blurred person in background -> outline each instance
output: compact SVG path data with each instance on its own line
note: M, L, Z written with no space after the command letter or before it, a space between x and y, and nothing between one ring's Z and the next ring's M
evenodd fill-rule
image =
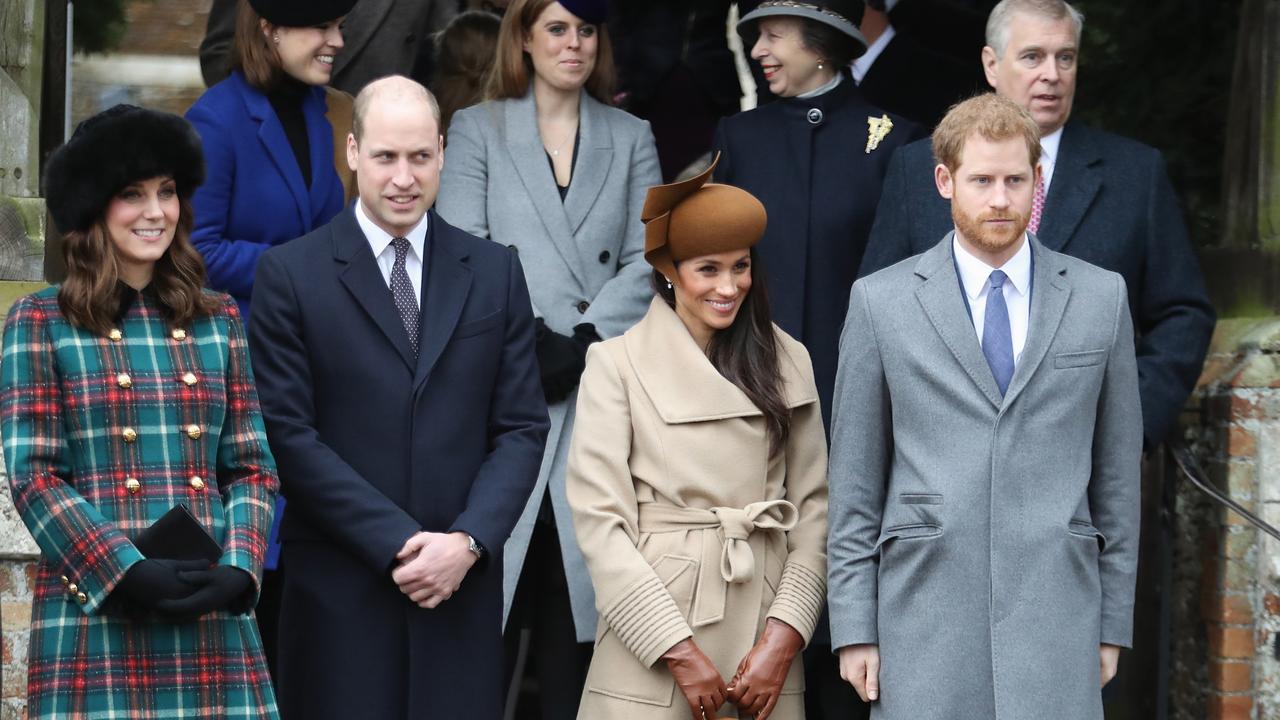
M436 39L435 73L431 83L431 88L441 107L441 133L447 137L449 125L455 112L478 103L484 99L485 85L494 63L501 17L489 12L470 9L453 18Z

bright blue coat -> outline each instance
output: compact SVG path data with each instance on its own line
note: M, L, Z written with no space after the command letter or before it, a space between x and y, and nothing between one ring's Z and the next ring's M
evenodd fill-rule
M207 180L193 195L195 226L192 237L207 266L209 287L232 294L247 322L256 263L263 250L306 234L330 221L343 207L344 190L333 164L334 144L332 127L326 118L325 90L313 87L303 100L313 180L307 188L282 125L264 93L250 86L238 70L225 79L207 90L185 114L201 136L207 167Z

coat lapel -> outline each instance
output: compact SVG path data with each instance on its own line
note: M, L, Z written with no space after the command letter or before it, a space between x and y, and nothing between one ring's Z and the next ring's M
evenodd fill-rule
M760 409L736 386L717 371L696 343L680 319L660 297L654 297L646 316L624 335L626 351L640 384L665 423L676 424L761 415ZM779 361L789 408L817 401L811 378L806 381L794 358L781 351Z
M961 366L994 407L1000 407L1003 399L979 343L962 295L963 291L956 273L952 253L953 230L936 246L923 254L916 263L915 274L924 280L914 293L934 327Z
M272 161L295 201L302 227L311 227L311 202L296 159L282 126L265 95L252 89L241 81L243 98L250 117L259 125L258 138ZM314 149L315 145L312 141L313 168L319 169L332 163L332 156L322 159L323 164L316 164Z
M571 185L564 203L564 210L567 216L570 230L576 234L599 195L607 178L613 158L612 138L604 108L588 94L583 91L580 106L580 141L578 158L573 170Z
M1048 249L1061 252L1074 233L1101 187L1102 177L1100 165L1103 161L1102 156L1087 135L1087 129L1077 123L1069 123L1064 130L1052 179L1046 199L1044 211L1037 235L1041 243Z
M1063 317L1070 294L1070 285L1066 276L1067 271L1059 256L1046 250L1040 242L1032 237L1033 277L1031 291L1031 305L1028 326L1028 335L1023 352L1004 398L1004 404L1007 408L1027 385L1046 355Z
M398 354L410 370L414 369L415 363L407 335L389 289L381 274L371 248L356 220L353 207L348 207L333 222L334 257L336 261L347 266L339 272L340 280L395 348Z
M429 215L428 240L428 259L423 280L422 318L419 351L414 379L414 391L418 391L425 383L457 325L468 295L472 280L472 272L465 262L468 256L465 250L455 244L448 228L443 228L439 216L432 210Z
M307 131L311 166L313 170L311 186L307 189L311 208L323 208L331 186L325 179L330 176L319 169L333 166L335 160L334 135L332 127L325 116L327 111L326 95L323 88L314 88L304 97L303 112ZM322 223L313 223L309 217L306 227L312 227Z
M586 284L586 273L582 266L564 204L559 197L538 130L534 100L531 88L525 97L505 104L507 143L512 160L546 231L571 273L579 283Z

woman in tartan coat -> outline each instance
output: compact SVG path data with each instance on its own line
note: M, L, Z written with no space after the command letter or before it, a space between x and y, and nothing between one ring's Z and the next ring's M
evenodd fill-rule
M42 551L35 587L28 664L28 718L275 718L276 705L252 614L278 480L266 442L237 306L231 299L201 289L205 270L190 242L190 194L204 177L199 138L180 117L119 105L83 123L46 166L46 195L55 222L65 234L66 282L18 300L7 318L0 361L0 428L15 506ZM223 548L216 564L145 558L133 542L139 533L180 503Z

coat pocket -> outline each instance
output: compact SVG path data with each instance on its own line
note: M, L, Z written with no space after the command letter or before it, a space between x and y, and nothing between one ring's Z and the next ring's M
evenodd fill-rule
M1107 542L1105 535L1090 523L1082 520L1070 520L1068 527L1068 531L1073 535L1096 540L1100 554L1105 549Z
M481 334L492 329L500 326L503 320L503 312L500 309L481 318L463 323L457 325L451 339L456 340Z
M898 496L900 503L910 505L939 505L943 504L943 496L939 494L913 493L900 493Z
M940 525L929 523L916 523L910 524L893 526L883 530L877 544L877 549L882 549L888 543L893 540L921 539L934 537L942 535L942 529Z
M586 683L589 692L629 701L669 708L673 700L675 688L674 679L661 660L652 667L645 667L621 642L614 631L606 626L602 619L600 636L595 648ZM689 616L694 599L698 568L698 559L676 554L663 554L651 567L685 617Z
M1105 359L1108 352L1104 349L1076 352L1062 353L1054 355L1054 367L1060 369L1086 367L1101 364Z

